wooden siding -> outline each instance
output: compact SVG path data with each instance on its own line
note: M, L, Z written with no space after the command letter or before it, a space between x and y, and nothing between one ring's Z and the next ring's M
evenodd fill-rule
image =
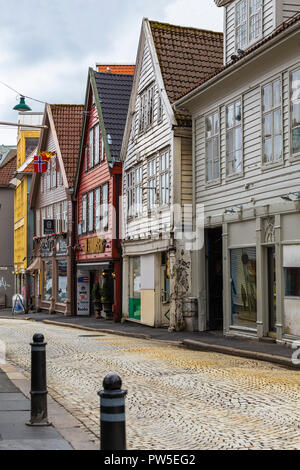
M231 62L231 55L236 53L235 36L235 7L238 2L237 0L225 7L225 29L226 27L225 36L225 51L224 62L225 64ZM263 9L262 36L257 40L259 40L269 35L275 28L275 17L274 0L263 0Z
M181 172L181 202L183 206L187 204L192 205L192 138L181 138L181 153L182 157Z
M205 204L206 216L222 215L224 211L237 205L243 205L245 209L267 204L273 204L275 197L280 202L280 197L287 193L299 191L299 181L300 159L292 159L290 153L290 130L289 126L290 94L289 89L290 71L294 69L296 65L300 68L298 53L296 47L298 38L290 38L287 43L277 47L259 60L257 58L255 70L251 69L251 64L240 70L212 89L201 100L201 105L194 105L193 112L195 116L195 162L196 182L195 189L196 203ZM283 115L283 161L278 164L271 165L267 168L262 165L262 137L261 86L277 77L282 77ZM226 104L240 96L243 100L243 173L238 177L229 179L226 175L226 135L225 122ZM221 175L219 184L212 185L206 184L205 171L205 115L219 108L221 119L221 139L220 143L221 155ZM289 50L289 58L286 57L286 50ZM250 185L248 190L246 185ZM255 201L254 206L252 197Z
M127 175L129 171L142 165L143 169L143 186L147 187L147 165L149 160L156 156L158 157L160 151L169 148L170 152L170 188L171 202L172 204L173 147L172 143L173 139L173 134L170 121L164 105L163 118L158 124L158 97L159 90L155 75L149 46L146 41L144 49L135 105L135 113L132 126L126 155L124 164L123 181L123 193L125 196L123 199L123 228L124 226L123 238L129 234L134 237L140 235L142 238L146 232L146 225L148 218L148 190L143 190L143 214L137 218L133 218L128 222L127 217ZM140 99L139 94L145 90L151 85L155 85L154 100L154 116L153 123L150 128L139 135L138 128L138 122L140 103ZM148 228L153 231L160 231L170 229L171 223L170 210L167 208L160 213L159 221L154 217L148 224ZM157 188L159 185L159 162L157 157Z
M283 3L282 7L283 21L285 21L287 20L296 14L300 12L300 1L298 0L284 0Z

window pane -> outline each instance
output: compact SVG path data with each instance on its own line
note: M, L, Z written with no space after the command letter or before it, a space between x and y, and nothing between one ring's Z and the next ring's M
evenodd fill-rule
M282 159L283 150L282 149L282 136L280 135L276 136L275 135L274 142L274 160L278 160Z
M281 121L281 110L276 110L273 115L274 123L274 135L282 134L281 133L282 128Z
M257 315L256 310L257 305L256 296L256 248L244 248L242 249L235 249L231 250L231 287L232 309L232 325L243 326L254 328L256 328Z
M292 134L293 151L293 155L294 154L300 153L300 128L296 128L298 129L293 129Z
M247 4L246 0L243 0L237 5L236 10L236 24L237 26L244 22L246 20L247 14Z
M273 83L273 95L274 107L280 106L281 102L281 84L280 80L277 80L277 81Z
M234 106L233 104L229 106L228 105L227 112L227 127L233 127L234 123Z
M236 101L235 108L235 120L237 125L240 124L241 120L241 103L239 100L237 103Z
M264 87L264 111L266 111L272 108L272 85L266 85L268 86Z
M265 140L264 149L264 156L265 162L269 162L272 161L272 138L269 138Z
M207 137L211 137L213 128L213 120L212 116L208 116L206 119L206 129Z
M300 70L298 70L294 72L292 74L292 100L300 99Z
M58 302L66 302L67 298L67 262L65 261L59 261L58 264L58 285L57 298Z
M237 150L235 153L235 172L240 172L242 168L242 150Z
M214 125L213 130L214 128L214 134L217 134L219 131L219 115L220 114L216 113L214 115Z
M89 133L89 167L90 169L93 165L93 157L94 159L93 152L93 129L91 129Z
M293 103L292 106L292 127L295 127L300 126L300 101L297 103Z
M241 127L237 127L235 130L235 150L240 150L242 147L242 132Z
M99 125L96 125L95 128L95 164L98 164L99 162L99 157L100 159L99 152L100 148L99 147Z
M261 13L257 13L252 17L250 19L250 27L249 25L250 31L250 41L252 41L260 36L261 32Z
M243 26L237 28L236 32L237 42L237 48L243 49L246 45L247 41L247 28L245 23Z
M234 145L233 132L235 131L231 130L227 132L227 154L232 154L234 150Z
M52 261L48 261L44 263L44 267L43 292L43 299L49 301L52 295Z
M285 295L288 296L295 296L300 297L300 268L295 267L297 268L285 268Z
M272 135L272 115L271 113L264 116L264 136L267 137L271 137Z

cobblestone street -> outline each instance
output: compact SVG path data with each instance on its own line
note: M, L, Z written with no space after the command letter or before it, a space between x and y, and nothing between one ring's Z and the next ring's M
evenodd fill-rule
M128 390L127 403L127 440L129 449L167 449L300 449L300 372L261 362L217 354L186 350L154 341L101 334L97 335L85 331L16 320L0 320L0 339L6 343L8 361L22 368L29 378L30 364L30 342L34 333L39 332L44 333L47 343L47 354L48 388L50 395L81 421L83 425L96 437L99 433L99 403L97 393L102 387L102 380L107 373L114 372L122 376L123 388Z

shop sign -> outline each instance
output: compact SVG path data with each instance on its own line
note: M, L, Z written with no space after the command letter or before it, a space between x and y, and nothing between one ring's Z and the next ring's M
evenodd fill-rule
M84 240L84 246L85 254L100 254L104 252L106 244L106 240L103 239L98 237L92 237L94 238L89 238Z
M54 233L55 231L55 220L53 219L46 219L42 222L44 222L44 234L46 235L50 235Z
M56 247L56 255L59 256L66 256L67 254L67 248L68 244L66 239L61 239L57 242Z
M89 313L90 307L90 291L89 274L87 273L83 273L79 271L78 273L77 282L77 315L80 316L88 316L90 312Z
M54 240L43 240L40 245L40 252L42 257L51 257L52 255L52 251L54 247Z

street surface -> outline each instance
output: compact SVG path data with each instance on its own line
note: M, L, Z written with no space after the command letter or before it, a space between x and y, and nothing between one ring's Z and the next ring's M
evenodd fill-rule
M166 450L221 449L300 449L300 373L267 363L212 353L191 351L157 342L78 330L18 320L0 320L0 340L7 342L7 361L22 368L28 378L30 371L30 342L34 333L43 333L47 342L48 389L50 394L82 423L96 438L99 434L99 400L97 393L102 387L102 381L105 375L111 372L119 374L123 381L123 387L129 391L126 401L128 449Z

